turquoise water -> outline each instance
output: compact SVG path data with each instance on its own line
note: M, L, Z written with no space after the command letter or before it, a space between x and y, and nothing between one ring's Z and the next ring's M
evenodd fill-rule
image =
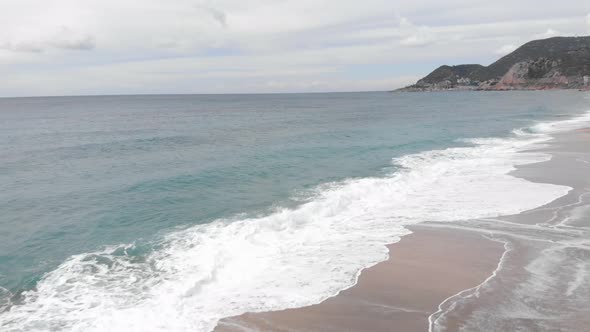
M588 110L588 100L579 92L454 92L425 94L377 93L300 94L286 95L200 95L69 97L0 99L0 287L6 289L5 303L18 303L21 291L33 289L46 272L53 271L73 255L103 250L106 246L134 243L124 254L139 260L162 248L161 239L180 230L222 219L239 220L268 215L281 208L294 208L314 199L326 184L371 177L382 177L400 171L391 159L420 152L469 145L464 138L509 136L515 128L526 127L536 122L568 117Z

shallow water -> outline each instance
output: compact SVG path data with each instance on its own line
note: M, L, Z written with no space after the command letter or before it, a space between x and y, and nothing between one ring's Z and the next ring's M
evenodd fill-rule
M564 186L536 184L507 175L516 165L546 160L547 154L517 152L545 141L546 134L512 131L541 122L560 120L580 114L589 107L584 94L575 92L389 94L385 93L203 96L137 96L0 99L0 254L0 286L6 289L0 323L10 330L209 330L219 318L247 311L298 306L316 302L353 283L359 270L386 258L385 245L406 234L405 225L427 220L447 221L515 213L547 203L570 190ZM522 194L532 199L518 201ZM549 132L544 124L536 129Z
M451 228L474 230L491 239L504 243L505 251L492 275L483 283L472 289L466 290L447 299L431 317L430 331L450 331L455 330L468 331L481 330L502 331L506 330L525 331L585 331L590 323L588 316L590 308L590 196L589 164L590 156L589 136L586 132L574 131L558 132L569 127L589 127L590 115L583 121L560 122L558 126L539 126L541 130L550 131L555 138L542 150L551 153L552 159L545 163L525 166L517 171L516 175L538 182L561 184L572 188L567 194L547 205L518 215L453 222ZM449 224L432 223L427 225L434 227L449 227Z

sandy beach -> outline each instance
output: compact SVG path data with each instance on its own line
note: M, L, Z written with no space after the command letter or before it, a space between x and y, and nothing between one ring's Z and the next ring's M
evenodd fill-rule
M486 279L496 267L497 262L503 251L503 245L497 242L491 241L474 232L439 229L418 226L411 229L415 232L405 237L398 243L390 246L390 259L364 271L355 286L317 305L302 308L266 313L248 314L223 320L216 331L245 331L249 330L266 331L390 331L393 325L400 331L424 331L428 329L428 318L442 301L466 288L475 287Z
M216 328L217 332L258 331L510 331L581 331L590 326L590 303L586 300L590 294L590 170L590 131L577 130L559 135L539 150L552 154L553 158L548 162L526 165L514 171L513 175L537 182L565 185L573 188L568 194L545 206L513 216L443 223L427 222L411 227L412 233L390 247L390 259L363 271L356 285L318 304L302 308L260 313L250 313L221 320Z

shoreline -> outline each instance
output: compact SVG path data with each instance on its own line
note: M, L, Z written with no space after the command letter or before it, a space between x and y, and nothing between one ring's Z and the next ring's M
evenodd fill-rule
M236 317L223 319L215 330L219 332L258 331L335 331L390 331L391 324L397 324L401 331L424 331L429 329L429 320L435 308L446 299L462 291L464 286L477 287L497 266L496 261L504 252L503 245L496 241L484 238L472 231L459 231L432 229L426 224L407 227L414 233L404 236L399 242L388 245L390 258L362 271L355 285L320 303L306 307L259 313L247 313ZM478 250L470 251L468 255L461 254L477 245ZM445 282L432 282L432 275ZM448 257L461 257L450 262ZM429 264L415 264L425 261Z
M569 193L541 207L510 216L445 223L427 222L408 227L413 233L403 237L400 242L388 245L390 252L389 259L362 271L355 285L318 304L300 308L258 313L250 313L222 319L215 330L219 332L263 331L454 331L461 327L466 329L509 330L518 327L527 330L548 330L555 328L574 331L590 324L590 319L583 317L590 307L584 300L590 293L590 253L590 221L584 218L590 215L590 180L584 177L590 170L590 133L586 130L575 130L551 135L555 138L536 150L550 154L553 158L548 161L520 166L509 174L535 182L557 184L572 187ZM563 277L550 282L542 280L561 273ZM535 287L545 288L545 294L536 294Z
M590 88L566 88L553 87L549 88L531 88L529 89L525 88L503 89L495 89L459 88L437 89L414 89L402 88L394 90L386 91L392 93L420 93L453 92L536 92L559 91L568 91L588 93L590 92Z

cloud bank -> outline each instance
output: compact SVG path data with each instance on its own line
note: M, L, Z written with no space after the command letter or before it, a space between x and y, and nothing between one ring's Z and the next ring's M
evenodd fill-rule
M0 81L0 96L132 93L224 93L387 90L407 84L441 64L478 63L487 64L531 39L562 35L582 35L590 33L590 13L590 2L566 0L541 6L533 0L513 1L418 0L410 2L383 0L348 1L276 0L170 0L101 0L21 0L0 2L0 70L10 79Z

